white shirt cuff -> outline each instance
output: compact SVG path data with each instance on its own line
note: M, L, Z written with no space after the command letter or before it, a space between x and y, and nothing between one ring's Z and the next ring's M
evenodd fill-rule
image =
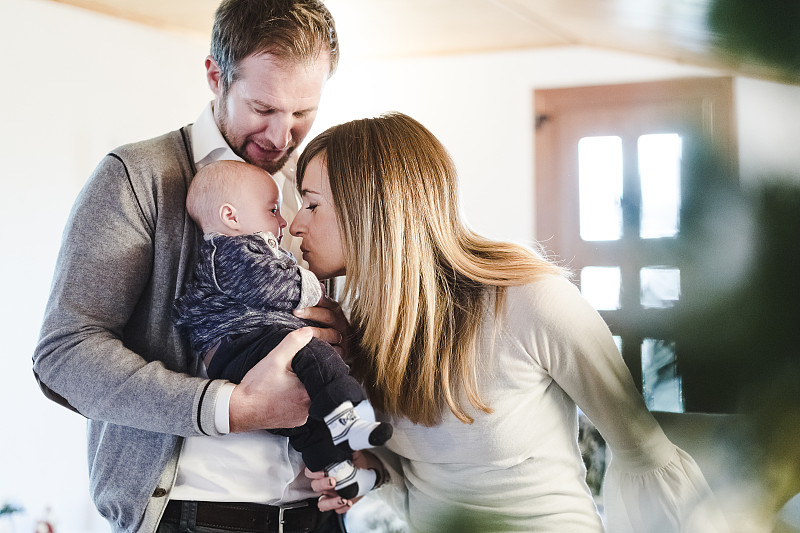
M234 383L227 383L222 386L218 395L215 407L215 425L218 432L222 434L226 434L230 433L229 413L229 406L232 393L236 386Z

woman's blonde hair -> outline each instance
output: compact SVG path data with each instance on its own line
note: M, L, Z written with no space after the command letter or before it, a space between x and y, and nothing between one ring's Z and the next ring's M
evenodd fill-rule
M492 412L481 399L477 383L477 338L491 294L496 296L495 305L501 305L505 287L524 284L544 274L558 274L560 269L522 246L492 241L475 234L462 223L459 212L456 169L448 153L436 137L416 120L397 112L374 118L358 120L332 127L311 141L298 162L298 184L300 188L307 163L317 155L323 157L341 230L346 264L345 296L351 307L351 321L355 334L352 366L354 374L361 379L374 406L390 414L402 415L416 423L433 425L440 421L445 407L463 422L472 423L462 397L479 410Z

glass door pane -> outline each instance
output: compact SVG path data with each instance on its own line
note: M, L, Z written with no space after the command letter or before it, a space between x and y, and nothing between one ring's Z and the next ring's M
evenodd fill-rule
M679 134L650 134L640 136L638 140L638 156L641 185L640 237L645 239L656 238L673 237L677 235L679 228L680 196L681 192L680 180L682 142Z
M674 412L684 412L682 390L682 381L676 370L675 346L673 342L648 338L643 341L641 348L643 392L647 407L651 410Z
M621 202L623 187L622 139L617 136L603 136L601 137L584 137L578 141L579 202L580 210L580 237L585 241L603 241L618 240L622 234L622 213Z
M640 302L643 308L667 308L671 307L679 300L680 294L680 271L676 268L653 266L640 269Z
M620 297L621 275L620 267L609 267L589 266L581 269L580 277L581 279L581 292L590 304L597 310L615 310L620 308Z

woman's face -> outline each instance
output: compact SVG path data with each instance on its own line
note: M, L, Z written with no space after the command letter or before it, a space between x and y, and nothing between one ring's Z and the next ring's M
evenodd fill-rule
M321 155L317 155L307 165L301 186L302 204L289 229L291 235L302 238L301 248L303 259L308 262L310 270L320 279L327 279L345 274L345 261L339 222L334 207L326 168Z

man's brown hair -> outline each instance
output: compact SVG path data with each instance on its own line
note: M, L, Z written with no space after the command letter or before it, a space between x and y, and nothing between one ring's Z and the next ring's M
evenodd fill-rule
M216 11L211 44L211 55L220 68L223 92L228 90L238 76L238 66L243 59L255 53L270 53L282 60L313 62L322 52L330 55L330 75L336 70L339 57L339 45L333 17L321 0L223 0Z

